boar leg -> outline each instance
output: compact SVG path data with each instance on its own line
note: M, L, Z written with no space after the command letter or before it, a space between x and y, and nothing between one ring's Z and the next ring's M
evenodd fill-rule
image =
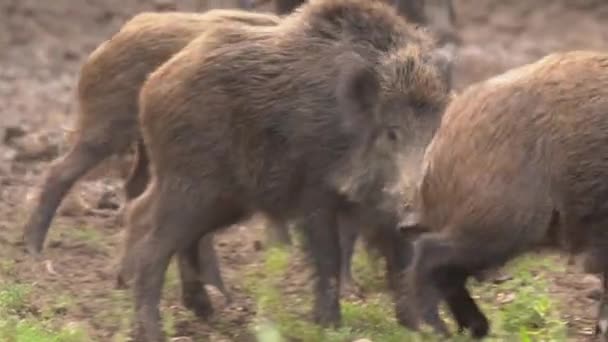
M126 200L130 201L143 193L150 180L149 162L146 150L142 140L140 137L135 147L135 152L134 161L124 185L124 189Z
M357 288L356 284L353 279L351 270L352 268L352 256L353 258L355 244L359 233L359 228L358 223L353 220L351 216L345 215L339 215L338 220L339 237L341 254L340 283L340 290L341 296L356 292Z
M313 317L314 322L324 327L331 326L339 326L341 322L341 318L339 298L340 282L340 252L338 230L336 224L336 214L327 206L321 206L318 209L306 216L302 225L306 240L308 249L314 262L317 278L315 283Z
M438 333L449 336L445 323L441 319L438 314L438 305L441 299L446 299L451 310L461 330L469 327L475 337L480 338L487 335L489 328L487 320L470 296L464 285L469 274L463 265L469 265L467 258L461 258L456 249L457 243L442 236L434 234L422 235L416 242L414 257L412 262L411 277L413 281L409 284L415 292L415 300L424 320ZM467 249L457 248L462 251Z
M585 272L598 274L601 274L602 280L602 288L598 308L597 319L595 329L595 334L598 340L604 342L608 341L608 266L606 263L608 256L606 252L606 240L605 225L596 225L592 229L592 233L593 239L590 248L585 254L584 264L583 264Z
M397 321L402 325L409 329L416 330L418 325L417 319L411 311L408 298L411 294L407 292L408 288L404 285L404 278L408 267L412 259L412 242L407 238L403 237L399 231L386 228L378 230L384 235L379 239L374 239L382 245L378 246L386 261L386 271L389 288L393 295L395 303L395 310Z
M199 240L198 248L199 264L202 275L202 279L204 283L216 287L223 295L227 303L232 303L232 296L226 288L222 279L217 256L213 243L214 234L211 233L206 235Z
M81 133L76 143L64 157L52 163L49 169L42 187L41 193L38 197L31 215L24 228L24 240L27 251L32 255L39 255L42 250L52 219L62 200L77 180L83 176L92 168L113 153L111 149L105 146L92 143L85 137Z
M161 328L159 306L165 274L171 257L177 252L181 254L185 247L191 246L191 241L197 241L218 228L234 224L242 219L244 212L231 201L210 191L214 186L205 186L204 181L199 180L193 181L181 177L174 182L170 177L159 184L152 184L146 197L137 199L136 205L144 208L138 208L153 214L149 231L129 253L129 258L137 257L138 261L135 274L134 294L135 310L135 339L152 342L163 341L165 336Z
M127 212L126 206L136 198L142 194L150 180L149 162L143 141L140 137L135 146L135 153L132 165L124 185L125 201L123 207L122 214ZM126 289L128 282L132 277L133 269L134 265L126 260L125 256L128 250L133 247L138 240L146 233L146 228L148 224L129 225L126 229L126 234L123 240L122 255L119 264L119 270L117 275L115 288L120 289Z
M461 270L455 269L449 269L444 272L439 274L436 280L439 288L458 326L458 332L461 333L466 329L470 330L473 337L480 338L488 334L489 326L488 321L469 293L465 286L466 280L469 275Z
M178 261L180 276L182 291L182 302L185 307L193 311L199 317L205 319L211 316L213 312L213 308L208 293L199 277L199 272L200 268L199 261L199 242L191 244L182 251L178 252ZM207 241L212 247L212 240L205 237L200 240L202 242Z
M198 247L198 263L199 271L195 272L191 270L181 270L184 264L178 261L178 267L180 268L182 283L182 287L187 286L183 282L193 283L202 282L216 287L222 294L228 303L232 303L232 298L225 286L219 268L219 264L213 243L213 234L209 234L199 240ZM146 234L144 230L148 227L139 223L143 218L140 221L127 227L127 233L123 248L123 255L119 264L119 271L117 275L116 286L117 289L124 289L128 287L128 283L131 279L134 271L134 261L127 257L128 252L135 244L139 240Z
M190 270L180 270L183 282L186 277L193 276L186 282L194 283L200 280L202 275L202 281L217 288L225 298L229 304L232 300L230 295L226 289L219 269L219 265L213 244L213 235L210 234L199 242L200 246L199 263L196 264L201 266L202 272L193 272ZM150 180L149 161L144 144L140 137L135 147L135 153L134 162L124 186L126 198L128 202L141 195L145 189ZM131 268L126 265L119 273L117 283L117 288L125 288L127 280L130 278L129 274ZM127 233L125 248L130 248L134 243L134 235L139 236L144 232L134 232L131 228ZM178 264L181 269L183 263L180 261ZM185 284L182 285L184 289Z
M121 256L119 260L119 269L117 275L115 288L120 289L124 289L128 287L128 283L133 277L136 265L136 259L132 257L135 253L131 253L139 241L143 239L149 231L151 226L154 213L147 208L149 202L153 200L152 196L155 189L150 189L151 191L145 192L140 195L133 198L125 203L126 226L124 227L125 233L122 243L122 247Z
M265 227L267 238L268 243L273 246L283 245L290 246L292 243L288 225L284 222L270 218L266 218L267 223Z

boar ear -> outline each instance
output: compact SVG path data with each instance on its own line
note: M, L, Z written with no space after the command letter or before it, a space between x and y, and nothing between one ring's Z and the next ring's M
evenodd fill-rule
M357 125L368 125L373 121L375 109L379 101L380 93L380 83L377 74L370 63L364 60L360 55L353 53L347 53L338 58L338 63L340 69L337 82L336 95L340 111L344 114L345 119L348 126Z
M433 51L430 58L430 62L437 67L441 76L445 79L444 80L450 89L452 88L452 68L455 60L456 54L456 46L452 43L448 43Z

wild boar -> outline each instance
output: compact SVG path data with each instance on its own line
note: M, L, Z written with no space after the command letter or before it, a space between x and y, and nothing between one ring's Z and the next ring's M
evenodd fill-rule
M440 126L425 153L422 173L412 214L401 229L415 228L425 232L415 241L414 256L408 278L416 315L439 331L448 334L447 330L437 314L437 304L442 299L446 301L461 330L468 328L475 337L487 336L489 323L465 287L465 280L473 274L503 265L507 261L548 241L573 254L586 252L588 267L603 274L605 284L608 267L606 224L608 216L608 132L608 54L590 51L572 51L549 55L539 60L471 86L449 104ZM601 300L597 331L605 338L608 325L606 296Z
M128 256L137 262L134 288L136 339L159 341L164 339L158 308L164 275L170 259L175 252L185 260L192 260L197 251L196 240L258 211L281 221L300 220L317 273L315 287L314 320L323 325L338 325L341 319L338 290L340 286L340 257L336 219L340 213L354 210L363 220L370 219L368 235L380 242L388 264L389 280L397 290L400 275L410 261L407 245L395 227L404 209L402 194L393 188L416 177L403 180L401 176L419 168L423 150L438 125L449 94L445 70L450 60L440 52L428 32L409 24L387 4L363 0L312 0L274 26L217 27L198 37L149 76L140 93L140 123L152 173L150 185L142 195L134 200L132 210L142 214L129 216L129 225L150 225L149 233L130 250ZM396 293L397 316L400 316L401 297Z

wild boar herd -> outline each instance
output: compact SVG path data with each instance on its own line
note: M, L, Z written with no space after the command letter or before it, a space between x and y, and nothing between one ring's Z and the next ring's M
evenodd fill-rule
M466 329L477 339L489 334L489 323L464 285L468 277L480 275L546 242L573 255L584 254L586 271L603 275L605 287L608 264L608 190L608 54L586 51L557 53L468 87L458 95L451 88L452 53L426 24L421 0L394 1L362 0L276 1L278 15L240 10L210 10L204 13L141 13L130 20L113 37L99 46L83 64L78 85L79 114L77 138L69 152L50 167L39 197L24 230L25 249L32 255L40 255L55 211L73 184L100 161L136 146L135 161L125 185L126 233L116 285L124 288L132 280L135 317L132 335L136 341L164 341L158 308L165 273L173 254L178 258L183 304L204 319L214 312L204 282L217 286L227 297L213 245L213 233L259 212L267 217L284 242L289 242L287 224L293 221L304 236L315 271L313 320L324 327L340 325L340 292L352 284L349 264L358 234L386 260L386 277L394 302L397 320L406 328L417 331L423 322L445 336L451 335L439 315L438 304L444 299L461 332ZM599 339L608 338L608 300L602 295L596 329Z

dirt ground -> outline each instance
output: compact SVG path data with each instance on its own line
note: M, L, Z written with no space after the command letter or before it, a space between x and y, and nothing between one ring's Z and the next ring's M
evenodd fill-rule
M109 37L129 17L141 11L154 9L161 1L127 0L57 0L51 1L29 0L0 0L0 260L12 260L17 264L15 277L20 281L33 283L38 289L50 293L65 293L78 303L66 316L66 321L85 322L96 340L107 341L118 328L100 318L107 308L104 300L114 285L114 262L121 229L114 210L107 210L105 215L74 204L63 206L63 214L56 217L45 255L52 263L52 270L43 263L30 260L23 251L19 241L33 193L37 190L49 162L66 150L64 138L76 115L74 91L80 63L100 43ZM455 73L456 86L460 89L471 83L541 57L550 52L577 49L608 49L608 2L601 0L537 0L533 1L471 0L455 0L459 34L463 40ZM248 230L244 225L229 228L221 233L217 243L226 282L236 301L227 307L219 300L216 310L224 325L208 323L177 324L177 336L194 334L213 340L250 340L229 327L240 327L249 320L256 307L235 283L240 274L260 258L255 242L263 238L260 226ZM567 303L571 340L582 341L588 339L594 316L593 302L585 296L591 286L596 286L597 282L574 271L555 273L552 291ZM118 172L102 177L89 177L72 191L81 195L86 206L97 207L100 197L109 197L114 204L120 203ZM178 1L178 10L196 10L197 1ZM291 279L286 286L308 286L305 280ZM101 245L87 243L94 233L101 237Z

